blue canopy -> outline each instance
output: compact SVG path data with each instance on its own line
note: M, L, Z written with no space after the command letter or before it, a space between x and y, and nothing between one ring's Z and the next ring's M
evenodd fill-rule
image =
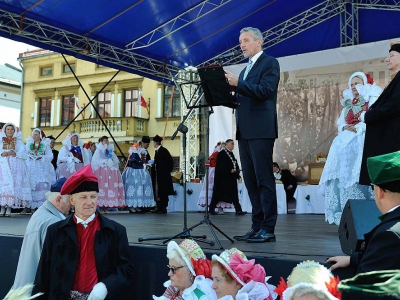
M400 3L395 0L205 0L91 0L84 1L63 0L0 0L0 35L4 37L80 58L168 83L172 83L172 78L181 69L191 66L200 66L213 63L216 56L235 50L240 50L238 43L239 30L248 26L259 28L265 35L264 49L270 55L280 57L399 37ZM243 60L243 56L228 58L227 64L239 63Z

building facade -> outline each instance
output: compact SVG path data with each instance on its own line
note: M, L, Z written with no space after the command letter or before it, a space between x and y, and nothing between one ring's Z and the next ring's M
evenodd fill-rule
M180 140L179 135L171 142L170 137L175 131L181 120L181 101L178 89L147 78L125 72L121 72L109 82L117 70L67 56L65 61L62 55L49 51L40 49L19 54L24 71L22 103L22 116L21 129L25 139L37 127L41 128L47 135L52 135L57 138L56 149L60 148L62 140L71 132L78 132L84 142L97 142L99 137L112 135L126 157L130 146L145 135L152 137L157 134L165 137L163 145L168 148L175 159L175 165L179 167L180 147ZM151 144L148 152L154 157L154 150ZM121 156L116 146L116 155ZM74 76L73 71L78 78L79 83Z
M20 108L21 102L21 90L22 74L22 70L6 63L5 65L0 65L0 129L4 123L10 122L14 123L16 126L20 126L20 116L21 112Z

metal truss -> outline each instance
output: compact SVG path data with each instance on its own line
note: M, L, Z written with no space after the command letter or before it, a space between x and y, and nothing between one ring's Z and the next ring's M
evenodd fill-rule
M358 12L359 10L357 4L353 3L357 1L352 2L344 3L342 12L340 14L340 46L342 47L355 45L359 44L359 23Z
M163 79L167 82L171 82L173 77L182 69L148 57L131 52L127 50L101 42L92 40L82 35L77 34L64 30L9 12L0 9L0 31L4 32L8 35L17 35L25 39L29 44L29 40L38 42L44 46L49 45L57 49L62 53L69 53L72 55L76 53L86 56L88 61L104 61L108 62L116 68L131 72L149 76L153 78L159 78Z
M142 48L152 45L178 31L190 24L200 19L210 13L218 9L233 0L205 0L200 3L192 8L184 12L172 19L128 44L125 46L130 50Z
M359 43L358 25L358 9L400 10L400 0L325 0L319 4L263 32L264 38L263 50L272 47L298 34L331 18L340 14L341 34L341 46L355 45ZM237 56L229 59L225 60L224 64L235 64L239 63L243 60L243 56ZM237 51L241 51L239 44L221 53L221 55ZM197 67L205 66L216 62L215 57L198 65Z
M198 138L200 122L198 116L198 108L192 108L185 122L188 129L186 143L186 153L182 152L184 147L181 147L181 153L180 166L181 170L184 170L184 157L186 154L186 171L185 178L188 182L192 178L196 177L198 149ZM180 82L186 83L181 85L182 98L181 105L181 114L182 118L187 115L190 109L188 109L187 104L183 99L190 99L194 101L188 101L190 106L197 102L197 97L199 97L199 91L198 86L192 82L199 82L199 80L197 72L191 71L181 71L178 76L176 84L177 88Z

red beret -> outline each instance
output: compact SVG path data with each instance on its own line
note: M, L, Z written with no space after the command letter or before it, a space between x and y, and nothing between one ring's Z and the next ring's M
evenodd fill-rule
M98 179L93 173L91 165L89 164L76 172L70 177L66 181L62 187L61 192L60 190L61 195L69 195L81 192L95 191L99 192L98 185Z

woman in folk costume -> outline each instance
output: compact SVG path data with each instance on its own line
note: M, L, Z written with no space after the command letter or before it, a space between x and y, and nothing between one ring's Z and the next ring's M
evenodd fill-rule
M81 141L78 133L74 133L72 134L68 134L66 138L62 142L63 147L60 149L57 162L57 174L59 178L63 177L68 178L74 173L83 167L87 160L86 154L83 150L83 142Z
M330 270L317 262L313 261L303 261L294 268L288 278L287 283L282 277L275 291L280 297L281 300L303 300L307 299L320 300L341 300L341 295L338 289L339 278L333 276Z
M85 143L83 147L83 151L86 155L87 159L87 161L85 161L84 165L90 164L92 160L92 158L95 152L96 148L96 144L90 141L86 143Z
M139 148L136 142L129 150L130 155L127 166L122 175L122 180L124 184L126 201L126 204L129 208L129 212L133 213L136 212L142 212L142 208L153 207L156 205L154 199L153 189L150 174L146 167L147 150L143 148Z
M49 191L52 185L56 180L56 176L53 165L51 163L53 155L50 145L50 139L46 138L44 132L37 128L32 131L32 135L27 138L26 150L27 154L27 166L30 174L30 178L32 198L31 209L38 209L46 200L45 193Z
M165 291L163 295L159 297L153 295L153 299L158 300L209 300L218 299L212 288L211 273L211 262L207 259L199 245L194 241L190 239L186 239L178 245L175 241L169 241L167 248L167 257L169 260L169 264L167 265L169 278L171 279L164 283Z
M268 284L267 281L270 277L266 277L265 269L259 264L255 264L255 260L248 260L244 253L234 247L221 253L221 255L212 255L212 272L213 284L212 286L217 295L218 299L229 300L271 300L276 299L277 295L274 291L275 286Z
M211 199L212 199L214 183L215 172L216 160L218 154L222 149L225 145L225 143L219 142L218 142L213 151L213 152L209 158L210 166L209 165L208 176L208 203L210 204ZM202 207L206 206L205 205L206 193L206 179L204 178L201 190L198 201L198 205ZM222 202L218 202L217 206L218 210L222 212L223 208L231 208L234 206L230 203Z
M372 189L368 186L363 186L358 183L360 173L362 156L363 152L366 125L361 120L361 114L367 111L381 93L382 89L376 85L370 75L362 72L356 72L350 76L348 83L348 88L343 93L344 98L341 102L343 109L337 122L338 130L338 135L333 141L323 171L319 184L325 196L325 220L331 224L334 223L339 225L343 209L348 199L373 199Z
M26 153L25 146L21 139L22 135L19 129L13 123L6 123L3 127L0 133L0 203L1 207L0 216L4 216L9 217L11 214L11 208L14 207L30 207L32 198L31 193L31 188L29 182L29 173L26 164Z
M110 146L107 136L102 136L99 140L99 142L96 146L96 150L93 156L91 164L93 171L99 182L98 205L104 213L106 208L114 208L112 207L120 208L125 206L125 197L124 188L120 171L119 170L119 162L118 158L114 152L114 147L112 143Z

